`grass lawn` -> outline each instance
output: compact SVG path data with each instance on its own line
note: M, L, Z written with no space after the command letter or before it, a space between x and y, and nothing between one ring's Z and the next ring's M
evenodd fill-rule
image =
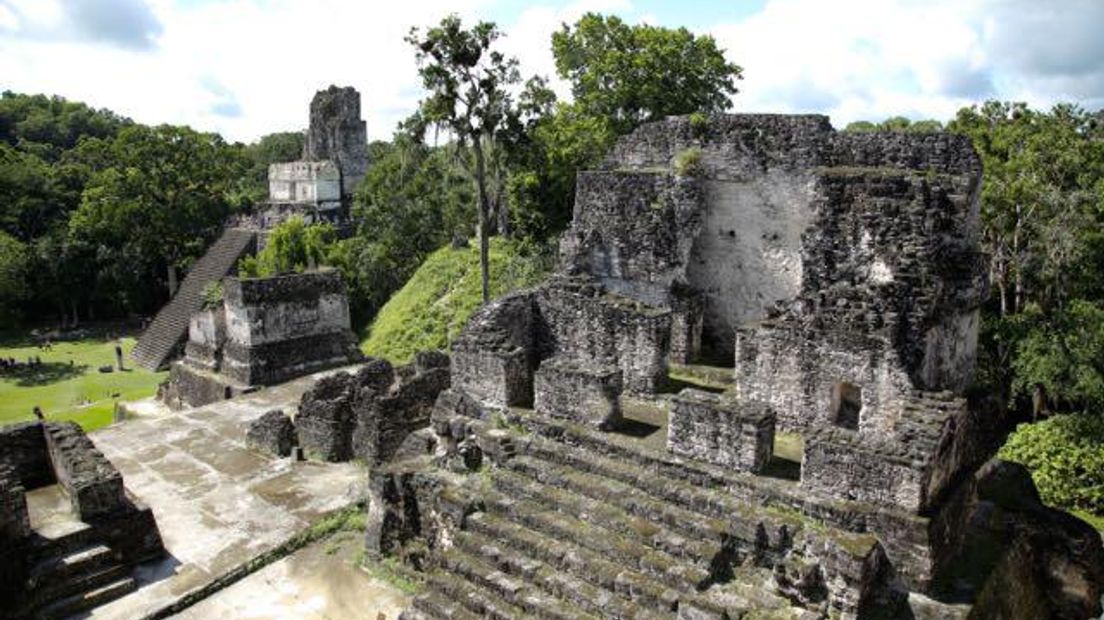
M25 363L29 357L39 356L43 365L37 369L21 369L18 374L0 373L0 424L33 419L32 408L39 405L48 419L77 421L86 431L110 424L116 400L133 400L154 395L158 384L166 378L167 372L154 373L137 366L129 358L129 353L135 344L135 338L110 339L105 336L67 342L55 342L50 351L42 351L25 337L9 338L0 343L0 357ZM114 347L121 342L124 350L124 364L127 370L101 374L98 370L100 366L115 365Z

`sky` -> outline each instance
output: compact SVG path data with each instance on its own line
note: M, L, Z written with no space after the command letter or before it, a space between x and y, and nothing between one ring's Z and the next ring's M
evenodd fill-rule
M826 113L837 128L855 120L880 120L893 116L947 120L962 106L990 99L1024 101L1037 108L1068 100L1093 111L1104 107L1104 0L748 0L531 0L413 0L394 2L355 0L0 0L0 90L53 94L115 111L145 124L184 124L246 143L270 132L304 129L312 93L333 84L358 88L370 139L390 139L397 122L412 113L422 95L411 47L402 40L412 26L430 26L452 11L469 23L479 19L495 22L506 35L500 49L519 58L523 74L555 78L549 35L589 11L618 15L628 22L687 28L714 37L728 58L744 69L732 112ZM568 96L566 84L553 81L561 95Z

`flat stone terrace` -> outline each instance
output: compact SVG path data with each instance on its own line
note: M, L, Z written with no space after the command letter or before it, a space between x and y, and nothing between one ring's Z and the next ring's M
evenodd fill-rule
M169 556L163 560L137 569L138 591L92 611L93 618L130 620L160 615L172 605L205 590L250 561L277 548L321 517L364 499L365 469L353 463L325 464L277 459L248 449L244 441L248 421L275 407L293 414L301 396L323 372L268 389L209 406L175 412L146 403L134 408L141 416L90 434L95 444L122 473L128 489L153 509Z

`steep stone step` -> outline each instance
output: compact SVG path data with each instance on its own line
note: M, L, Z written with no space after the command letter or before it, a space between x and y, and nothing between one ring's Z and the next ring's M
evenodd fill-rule
M412 607L431 618L450 618L455 619L478 618L492 618L498 620L508 620L525 616L524 610L507 602L496 594L468 579L439 570L435 570L424 576L429 591L415 598Z
M562 596L554 589L550 592L533 581L523 578L520 573L510 574L492 564L496 557L489 558L478 554L472 554L461 548L454 548L442 553L442 564L448 571L492 592L521 609L522 613L514 617L539 617L551 620L590 620L596 617L579 609L578 602ZM545 576L536 574L536 567L529 574L530 579L537 579Z
M38 584L32 595L34 601L39 605L48 604L53 601L57 601L95 591L105 586L128 577L130 572L129 568L116 562L102 566L92 568L85 572L58 579L49 579Z
M536 506L543 510L555 511L592 527L594 536L601 541L613 533L626 538L626 545L630 541L639 543L640 556L651 552L663 555L661 566L673 562L684 562L698 568L702 574L690 581L695 585L707 578L709 565L721 550L726 535L719 531L710 539L683 536L646 517L629 514L616 505L592 498L577 492L543 484L531 478L507 470L494 473L493 484L503 495L529 502L521 508ZM506 503L505 507L514 507Z
M682 589L692 589L709 580L708 566L681 560L662 550L647 545L648 537L657 529L640 520L634 525L640 529L641 534L633 533L631 523L621 522L604 526L598 523L599 518L584 514L574 516L565 514L547 505L527 499L516 499L497 492L490 492L487 498L488 512L554 539L568 540L594 553L655 578L665 584ZM594 518L585 522L583 518Z
M624 599L661 611L676 611L680 595L679 589L668 586L641 572L612 561L566 539L549 537L493 514L481 513L470 517L468 523L469 531L493 542L502 551L490 551L480 548L484 554L498 557L500 562L516 562L522 565L517 569L521 574L530 575L534 570L524 565L525 559L532 559L568 573L597 587L620 594ZM468 532L461 532L457 544L471 546L475 538ZM692 591L693 585L678 579L682 588Z
M624 483L645 491L654 497L714 518L724 518L741 510L748 503L743 499L721 491L714 485L698 486L694 480L681 477L668 477L666 468L644 465L635 459L611 458L587 443L576 447L569 444L535 437L526 447L526 454L534 458Z
M114 555L108 546L100 544L93 544L64 554L47 558L35 564L29 572L28 585L32 590L51 582L64 580L80 573L91 573L114 561Z
M620 481L553 464L526 456L520 456L508 462L509 468L543 484L574 492L591 500L588 504L595 502L618 507L628 513L668 528L690 539L722 543L728 538L728 521L705 516L664 501L657 500L646 492ZM564 502L569 498L557 497L557 501ZM585 504L577 507L585 509Z
M561 571L557 571L538 561L514 556L498 555L490 557L474 555L459 548L453 548L442 553L442 561L445 568L495 592L507 600L523 607L528 614L553 620L553 613L558 620L601 618L637 619L646 620L668 617L623 600L612 592L596 587ZM492 554L493 545L483 545L482 554ZM540 588L546 596L535 595L533 588ZM502 562L502 569L495 566L494 561ZM550 604L548 597L559 600Z
M52 620L65 618L104 604L133 592L137 586L133 578L128 576L87 591L58 600L40 610L36 617L45 620Z
M184 279L172 300L162 308L141 336L131 355L138 364L150 370L158 370L166 365L169 357L186 336L189 320L192 314L203 306L203 291L209 283L217 281L231 273L239 259L253 248L255 241L255 233L244 229L228 228L195 264Z

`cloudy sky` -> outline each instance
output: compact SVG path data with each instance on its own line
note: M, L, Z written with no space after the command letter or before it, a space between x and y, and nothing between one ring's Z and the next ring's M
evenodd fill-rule
M588 11L614 13L629 21L683 27L715 36L731 60L744 67L745 77L734 100L734 111L828 113L838 128L856 119L879 120L893 115L947 119L961 106L989 98L1021 100L1038 107L1071 100L1093 110L1104 107L1104 0L945 0L828 1L824 0L577 0L573 1L417 0L378 3L365 0L0 0L0 90L55 94L113 110L145 123L179 123L247 142L269 132L300 129L307 124L307 105L313 92L332 83L359 88L371 138L389 139L396 122L412 112L420 95L412 52L402 39L412 26L432 25L448 12L496 22L507 34L502 47L521 60L523 72L553 76L549 37L552 31Z

